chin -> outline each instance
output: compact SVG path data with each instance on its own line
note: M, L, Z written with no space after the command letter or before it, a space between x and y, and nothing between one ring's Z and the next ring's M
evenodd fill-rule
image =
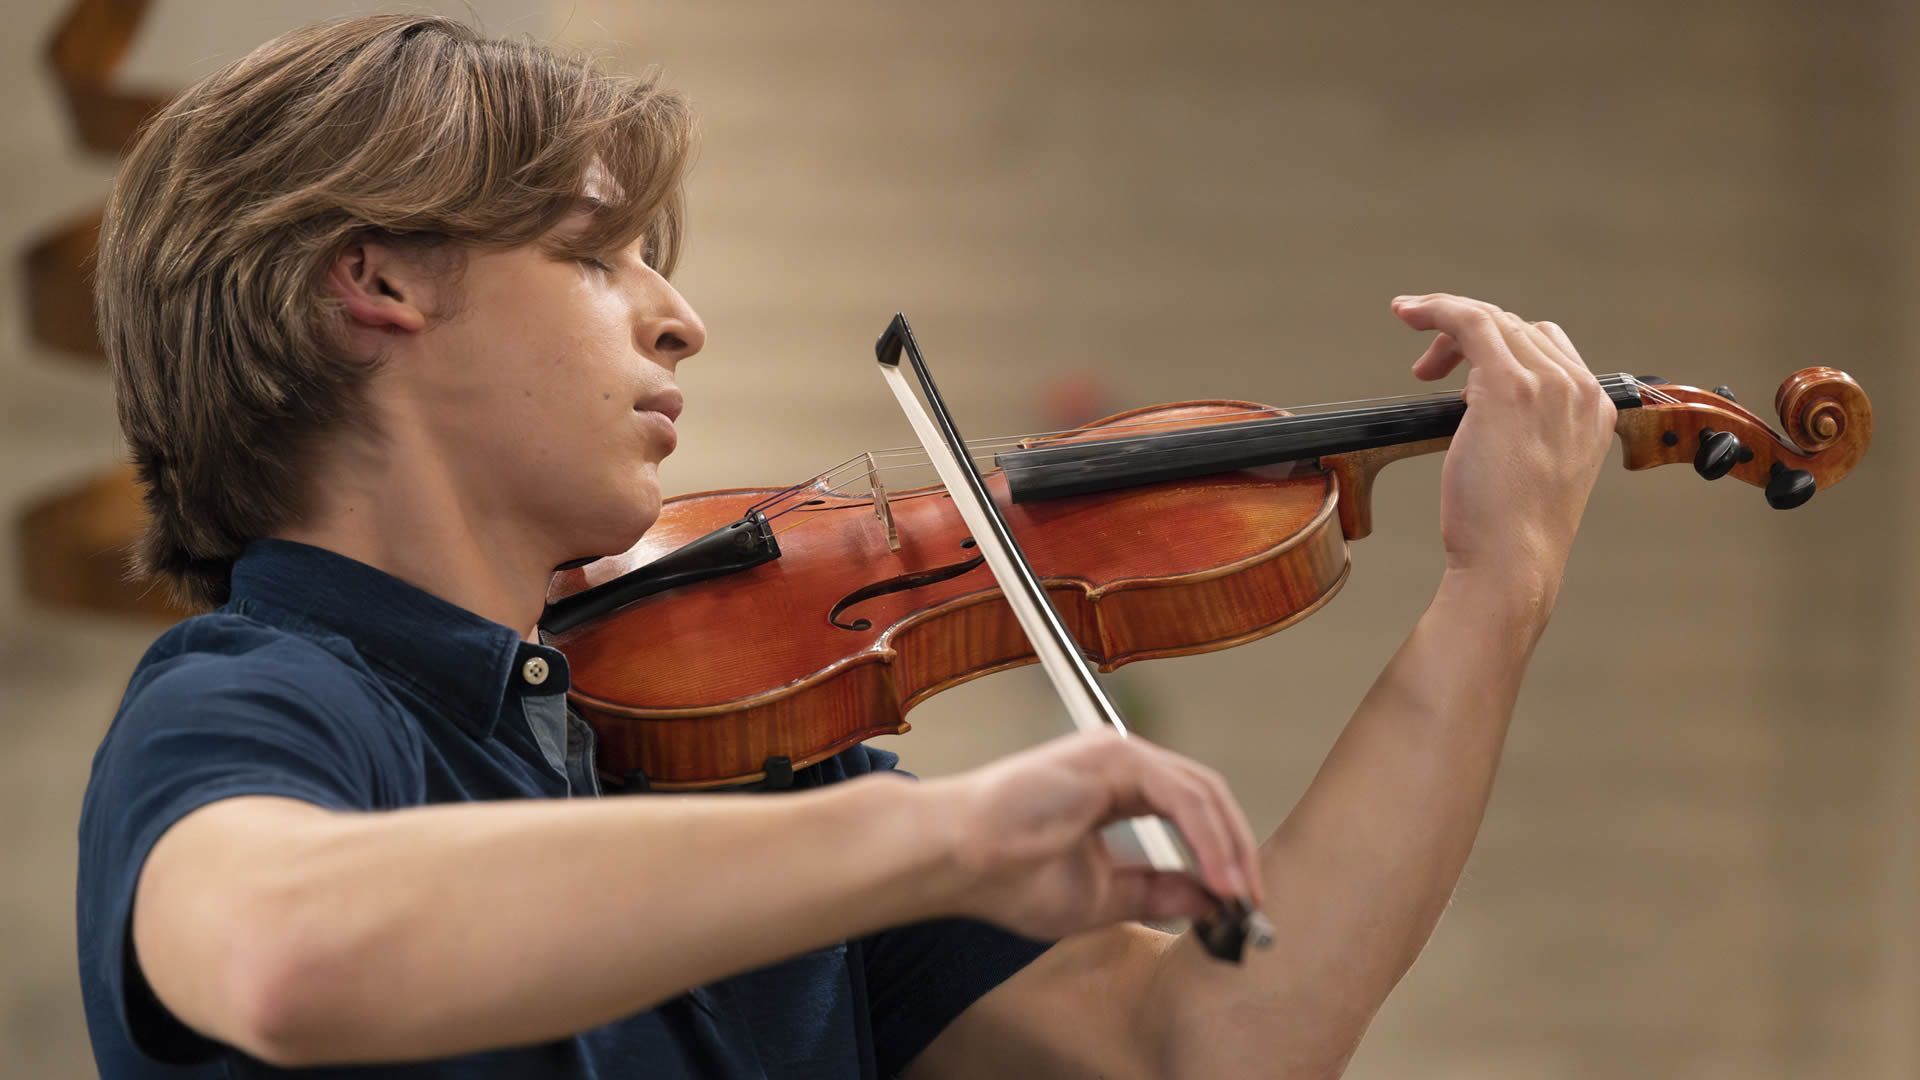
M575 518L560 540L562 549L569 554L563 562L573 562L623 554L633 548L658 519L662 502L656 488L647 491L626 493L603 504L603 512L586 519Z

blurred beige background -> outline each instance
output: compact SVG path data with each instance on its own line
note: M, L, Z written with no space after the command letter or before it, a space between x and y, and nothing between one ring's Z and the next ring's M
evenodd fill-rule
M1874 396L1880 436L1854 478L1786 515L1734 480L1708 486L1685 468L1605 474L1519 711L1494 806L1453 908L1354 1061L1352 1077L1915 1077L1920 1065L1920 588L1906 558L1920 529L1920 448L1904 421L1920 403L1913 311L1920 310L1920 18L1896 3L1675 2L1302 5L981 2L939 5L474 0L463 5L491 30L565 39L628 69L659 63L704 114L705 148L692 182L694 241L679 283L710 324L709 349L681 372L690 405L666 480L676 490L793 481L859 450L910 438L871 367L871 342L896 308L909 314L968 430L979 435L1046 426L1040 400L1063 380L1094 372L1116 407L1213 395L1289 404L1415 391L1405 369L1422 344L1386 314L1399 291L1462 290L1567 326L1592 366L1732 388L1762 412L1786 374L1816 362L1851 370ZM90 1074L72 959L73 833L91 754L154 627L29 607L8 575L0 607L0 1075ZM1439 569L1435 459L1394 466L1342 597L1298 628L1226 654L1140 665L1117 677L1151 735L1226 770L1262 832L1280 821L1350 711L1424 605ZM101 200L112 165L74 149L37 51L63 3L12 0L0 71L0 386L0 562L13 574L17 508L106 465L119 453L105 374L93 362L35 349L24 333L17 254L33 234ZM955 770L1052 734L1060 722L1037 673L1027 669L971 684L925 705L895 746L920 773ZM126 72L144 86L175 88L301 20L379 4L160 0Z

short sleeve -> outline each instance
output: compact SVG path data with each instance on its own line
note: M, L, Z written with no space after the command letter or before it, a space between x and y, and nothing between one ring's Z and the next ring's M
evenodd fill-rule
M880 1076L897 1076L953 1021L982 996L1021 970L1047 949L1050 943L1031 940L977 920L946 919L907 925L863 938L859 949L869 1006L869 1023ZM897 756L889 752L861 746L862 761L847 771L854 773L896 771Z
M882 1076L896 1076L970 1005L1036 959L1049 946L974 920L948 919L909 925L864 938L861 950L870 1005L870 1022L876 1059Z
M121 711L96 756L81 816L77 916L82 983L90 1027L111 1024L133 1047L160 1061L185 1062L208 1059L216 1046L176 1020L154 996L139 969L131 941L130 920L135 890L147 855L166 830L192 811L222 799L245 795L279 795L333 809L372 809L391 799L404 744L374 727L382 719L377 696L340 663L291 640L243 655L189 654L137 673Z

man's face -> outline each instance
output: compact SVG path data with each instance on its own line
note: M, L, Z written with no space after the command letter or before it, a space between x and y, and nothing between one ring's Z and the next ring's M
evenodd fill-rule
M626 551L657 518L661 503L657 466L674 449L681 396L674 381L677 365L704 346L705 326L675 288L646 264L646 239L588 262L553 254L541 243L501 252L472 251L458 280L457 310L420 335L401 386L388 388L415 397L404 410L427 429L467 515L478 528L495 528L525 539L559 561ZM584 208L557 228L580 229L588 220Z

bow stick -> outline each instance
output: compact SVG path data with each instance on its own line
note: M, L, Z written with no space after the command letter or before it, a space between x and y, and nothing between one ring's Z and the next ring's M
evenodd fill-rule
M875 346L881 371L921 442L1077 729L1085 731L1109 727L1125 737L1128 729L1058 615L987 490L936 387L904 315L897 313ZM1159 816L1140 816L1111 824L1102 834L1110 852L1122 862L1198 877L1192 853L1173 825ZM1217 898L1218 915L1194 922L1195 933L1209 954L1229 962L1240 963L1248 942L1263 948L1272 945L1272 928L1246 898ZM899 361L904 350L926 400L923 406L901 372Z

